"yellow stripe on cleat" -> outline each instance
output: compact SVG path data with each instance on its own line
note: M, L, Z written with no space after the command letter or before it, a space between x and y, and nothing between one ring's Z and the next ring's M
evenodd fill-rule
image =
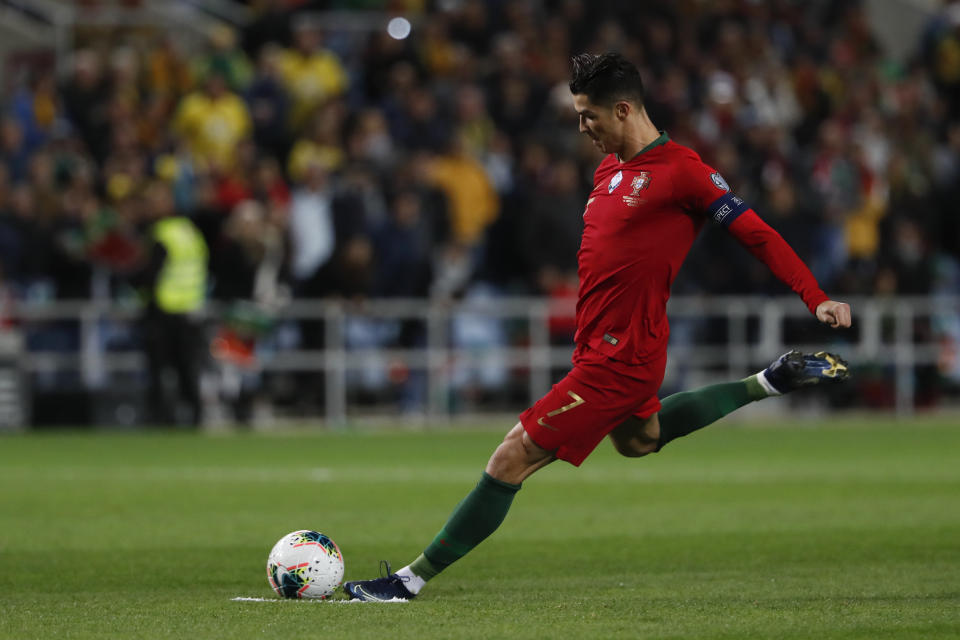
M813 355L825 359L831 366L823 372L824 376L832 378L842 377L848 372L848 368L845 362L832 354L825 352L819 352Z

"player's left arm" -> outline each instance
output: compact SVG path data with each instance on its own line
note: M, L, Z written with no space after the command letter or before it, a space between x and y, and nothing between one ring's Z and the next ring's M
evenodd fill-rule
M832 300L822 291L810 270L780 235L766 223L740 198L733 194L719 172L704 163L695 153L678 158L678 169L674 174L674 184L681 203L689 211L707 215L734 236L744 247L765 264L775 276L796 292L818 320L834 328L845 328L851 325L850 305Z
M851 310L849 304L831 300L826 300L816 307L816 317L822 322L834 328L849 328L852 323Z
M775 276L797 293L818 320L834 328L847 328L851 326L851 313L849 304L832 300L821 290L811 271L779 233L762 220L753 209L746 207L742 200L729 193L723 198L731 208L731 215L718 220L739 243L765 264Z

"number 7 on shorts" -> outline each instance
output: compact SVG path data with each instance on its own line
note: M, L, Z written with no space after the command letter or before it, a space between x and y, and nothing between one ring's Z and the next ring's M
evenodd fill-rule
M548 412L545 417L539 418L537 422L539 425L544 427L553 431L558 431L558 429L546 423L544 418L549 418L568 411L587 402L572 390L568 390L566 394L574 400L571 403L563 406L558 409Z

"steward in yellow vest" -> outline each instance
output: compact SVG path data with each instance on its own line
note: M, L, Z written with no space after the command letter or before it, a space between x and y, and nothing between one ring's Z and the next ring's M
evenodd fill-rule
M148 263L137 279L147 297L147 305L142 321L143 338L148 367L150 409L154 423L162 426L184 423L199 427L202 420L202 408L200 394L200 376L206 341L202 315L207 295L208 271L208 248L203 236L191 220L177 213L169 186L157 181L147 189L145 202L147 218L153 221L148 228ZM169 390L164 387L164 373L171 369L178 379L174 398L169 398Z
M179 216L162 218L151 227L152 238L165 254L153 290L153 302L161 312L172 314L194 313L201 310L206 299L208 267L208 252L205 240L195 225L187 218Z

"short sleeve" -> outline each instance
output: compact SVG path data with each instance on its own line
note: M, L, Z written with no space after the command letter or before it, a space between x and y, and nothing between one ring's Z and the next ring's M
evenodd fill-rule
M676 174L675 182L678 198L683 207L692 214L709 216L722 226L727 227L738 217L749 208L743 200L731 193L730 187L718 171L706 164L694 154L690 155L681 164Z

